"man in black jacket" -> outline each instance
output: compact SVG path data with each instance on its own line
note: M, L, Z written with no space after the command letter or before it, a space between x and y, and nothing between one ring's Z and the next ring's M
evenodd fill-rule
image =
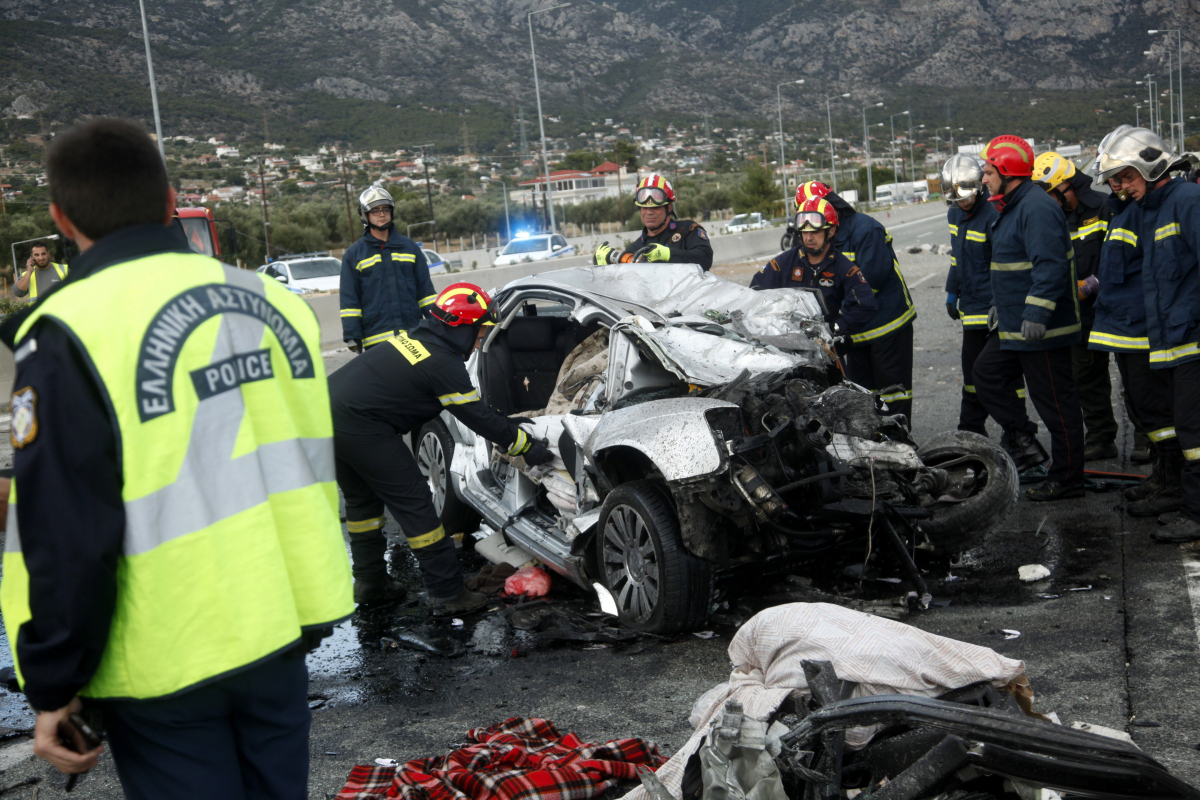
M1072 370L1084 418L1086 431L1084 461L1092 461L1117 457L1115 441L1117 429L1111 402L1108 352L1088 349L1087 342L1095 317L1094 304L1099 284L1096 276L1102 247L1106 237L1112 213L1105 201L1107 196L1091 188L1093 179L1077 170L1072 162L1054 151L1038 155L1034 167L1034 178L1059 204L1065 214L1075 256L1077 285L1083 340L1071 346Z
M674 206L676 197L670 182L660 175L652 174L640 180L635 192L635 204L640 208L640 216L644 226L642 234L621 252L604 243L595 252L595 263L599 265L631 262L640 251L648 262L688 263L699 264L705 272L712 268L713 250L706 231L695 221L674 219Z
M337 482L344 496L353 567L355 601L362 604L401 598L404 589L387 578L385 558L386 541L382 533L385 505L399 523L420 566L429 596L430 612L436 616L467 613L484 605L488 598L465 587L452 540L445 534L426 480L402 437L447 410L472 430L532 465L548 463L554 456L545 445L526 434L514 420L499 415L483 402L463 363L494 318L491 297L474 284L460 283L447 287L430 306L432 318L381 343L330 376Z

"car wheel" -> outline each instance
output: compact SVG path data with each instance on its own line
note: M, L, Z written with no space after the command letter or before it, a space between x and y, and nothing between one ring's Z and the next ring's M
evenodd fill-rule
M999 526L1016 506L1019 487L1019 477L1015 464L1001 447L984 436L967 431L950 431L935 436L918 450L924 465L946 470L950 477L950 485L944 493L956 498L958 502L939 504L933 507L933 517L921 522L921 528L928 534L935 545L949 552L958 552L980 544L985 534Z
M455 445L445 425L436 419L428 422L421 428L414 444L415 454L419 469L428 482L436 511L446 532L451 534L472 532L477 529L480 517L474 510L458 497L451 484L449 468L452 463Z
M637 630L658 633L672 633L698 627L706 621L713 594L713 564L687 553L683 545L675 512L658 487L649 481L635 481L620 486L608 495L602 508L597 529L596 554L600 577L615 599L622 625Z

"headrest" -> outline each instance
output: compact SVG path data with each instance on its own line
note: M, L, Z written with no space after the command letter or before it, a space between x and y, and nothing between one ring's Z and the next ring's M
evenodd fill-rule
M514 352L554 351L555 347L555 334L553 318L526 317L515 319L508 329L508 342L509 350Z

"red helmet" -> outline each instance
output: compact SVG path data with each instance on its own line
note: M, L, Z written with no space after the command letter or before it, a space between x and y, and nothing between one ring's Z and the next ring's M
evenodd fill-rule
M980 157L994 166L999 174L1006 177L1032 177L1035 158L1032 148L1025 139L1012 135L1000 135L991 140L980 153Z
M837 211L828 200L818 197L812 197L804 202L796 216L795 227L800 230L826 230L839 224L839 217Z
M799 185L796 190L795 203L796 209L799 210L807 200L814 198L825 198L830 192L829 188L823 183L818 181L811 181Z
M635 205L642 208L666 206L674 203L676 198L672 185L666 178L656 173L652 173L639 181L635 191Z
M436 297L430 310L433 317L453 327L461 325L495 325L496 321L492 298L478 286L470 283L454 283L447 287Z

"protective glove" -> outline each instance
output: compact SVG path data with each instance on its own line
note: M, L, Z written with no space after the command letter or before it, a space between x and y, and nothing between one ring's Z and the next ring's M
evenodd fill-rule
M987 319L987 323L989 331L997 329L998 323L998 311L996 306L992 306L989 310Z
M531 466L538 466L550 463L554 460L554 453L549 447L539 440L533 439L528 449L522 454L525 462Z
M946 301L946 309L949 316L952 320L960 320L960 314L957 308L957 295L948 293Z
M659 244L653 244L646 249L645 254L645 259L650 262L666 262L670 260L671 255L669 247Z
M1098 278L1091 276L1086 279L1077 281L1078 295L1081 300L1095 296L1098 292L1100 287Z
M1025 341L1030 342L1036 342L1043 339L1046 331L1046 325L1028 320L1023 320L1022 327L1022 335Z
M594 261L595 265L606 265L616 263L620 255L620 251L608 245L605 241L596 250L594 256Z
M357 354L362 352L361 340L357 339L345 339L343 343L347 344L349 350Z

